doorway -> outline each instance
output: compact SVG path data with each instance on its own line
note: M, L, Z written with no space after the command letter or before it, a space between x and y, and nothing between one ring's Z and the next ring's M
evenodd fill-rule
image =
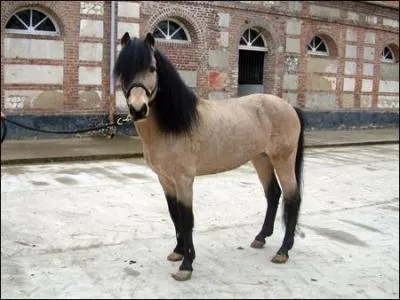
M264 93L264 62L265 54L267 51L266 45L263 35L257 30L253 28L246 30L242 35L239 46L239 57L238 96L242 96L257 93Z

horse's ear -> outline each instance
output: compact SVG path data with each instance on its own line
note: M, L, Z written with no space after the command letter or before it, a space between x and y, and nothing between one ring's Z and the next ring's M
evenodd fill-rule
M125 32L125 33L121 39L121 46L124 47L130 40L130 36L128 32Z
M149 32L148 34L147 32L146 38L145 36L144 42L148 45L153 48L155 44L155 41L153 35Z

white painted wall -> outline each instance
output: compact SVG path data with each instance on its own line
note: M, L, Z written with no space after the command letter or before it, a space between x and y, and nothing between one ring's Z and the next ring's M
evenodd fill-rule
M300 41L299 39L291 38L286 38L286 52L289 52L300 53Z
M138 3L131 3L122 1L118 1L118 16L124 17L139 18L140 18L140 4Z
M85 37L93 37L102 38L103 36L103 21L98 20L94 20L82 19L80 22L80 36Z
M64 41L45 40L33 39L8 38L4 38L4 56L7 58L16 58L39 59L57 59L61 60L64 59Z
M373 76L374 66L373 64L368 63L364 63L363 68L363 75L369 76Z
M102 76L101 78L102 71L101 67L94 67L80 66L79 69L79 84L84 85L101 85L102 83Z
M139 37L139 25L140 24L136 23L118 22L117 29L117 38L120 39L121 39L124 33L127 32L130 34L131 38L134 37Z
M103 59L103 45L100 43L80 43L79 46L79 58L80 60L91 61L102 61Z
M399 81L385 81L381 80L379 83L379 92L384 92L399 93Z
M354 45L346 45L345 50L345 57L348 58L356 58L357 56L357 47Z
M345 64L344 74L349 75L354 75L356 74L357 66L356 62L350 61L346 61Z
M284 89L293 90L297 90L298 86L298 76L293 74L284 74L283 83L283 87Z
M372 92L373 86L373 80L369 79L363 79L362 82L362 86L361 91L364 92Z
M309 57L308 59L307 68L307 72L334 73L338 72L337 71L337 61L336 59L332 59L319 57Z
M343 90L346 91L354 91L355 87L355 79L353 78L344 78L344 86Z
M309 10L309 14L312 16L319 17L323 17L336 19L340 18L340 10L335 8L331 8L323 6L314 5L310 5Z
M126 99L122 91L121 90L117 90L116 93L116 111L119 113L126 113L128 112L128 108L127 104Z
M82 14L99 15L103 15L104 13L104 2L102 1L80 1L80 13Z
M194 87L194 89L197 85L197 71L190 71L182 70L178 70L179 73L186 85L190 86L188 87Z
M355 30L348 28L346 32L346 41L350 41L355 42L357 41L357 32Z
M4 91L5 95L5 102L4 104L6 109L16 109L33 108L35 103L35 101L38 97L38 96L42 94L47 91L39 90L6 90ZM60 95L64 92L61 90L54 90L54 92L59 93Z
M383 25L388 26L395 28L399 28L399 21L397 20L385 18L383 18Z
M9 84L15 83L16 84L63 84L63 66L34 65L26 65L14 64L12 65L4 65L4 83Z

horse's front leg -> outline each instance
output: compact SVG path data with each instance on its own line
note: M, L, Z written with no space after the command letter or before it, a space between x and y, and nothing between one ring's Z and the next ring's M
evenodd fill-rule
M195 249L194 249L192 233L194 225L194 219L192 206L193 194L193 185L194 177L181 176L176 182L177 202L179 217L179 228L180 236L182 236L183 242L183 253L184 257L178 271L171 276L178 281L182 281L190 279L192 274L193 270L192 264L195 258Z
M166 197L170 215L172 220L174 224L177 242L177 244L173 251L168 255L167 259L170 261L179 261L183 259L184 242L183 237L179 230L180 229L179 216L179 211L176 196L171 196L167 194L166 193Z
M183 237L180 233L179 228L180 224L179 217L179 213L177 201L175 188L173 182L164 177L159 176L159 180L163 188L165 194L170 215L171 219L173 222L175 228L175 232L177 241L177 244L174 250L168 255L167 259L170 261L179 261L183 259Z

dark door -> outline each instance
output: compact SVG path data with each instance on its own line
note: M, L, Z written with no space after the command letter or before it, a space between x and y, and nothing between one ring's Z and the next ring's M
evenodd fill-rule
M239 96L242 96L255 93L264 93L263 72L264 74L264 58L265 52L261 51L239 50L239 78L238 82L239 92Z

